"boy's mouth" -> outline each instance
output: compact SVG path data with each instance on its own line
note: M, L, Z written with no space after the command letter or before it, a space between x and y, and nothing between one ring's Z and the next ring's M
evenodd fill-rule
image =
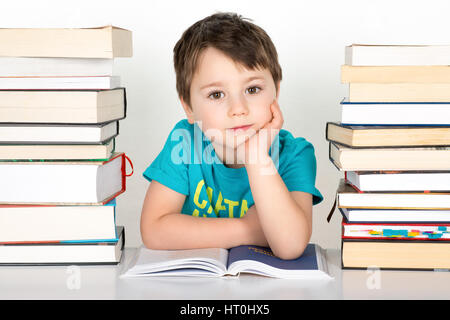
M251 124L249 125L239 126L231 128L229 129L232 130L234 132L236 132L240 130L245 131L251 127L252 126Z

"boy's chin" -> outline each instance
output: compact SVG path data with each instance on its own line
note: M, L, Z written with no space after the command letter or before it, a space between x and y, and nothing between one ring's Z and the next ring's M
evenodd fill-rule
M229 149L236 149L243 144L253 136L258 133L252 129L250 129L245 132L243 132L236 134L230 133L229 131L223 132L221 134L210 136L208 136L209 140L216 146L218 147L220 146Z
M249 138L250 137L242 136L235 136L233 141L220 141L220 142L216 140L216 144L226 148L235 150L240 146L244 144Z

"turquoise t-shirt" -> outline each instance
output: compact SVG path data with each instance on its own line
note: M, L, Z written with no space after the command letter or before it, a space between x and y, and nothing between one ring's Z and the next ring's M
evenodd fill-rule
M235 169L226 167L216 155L210 140L204 135L197 124L192 125L186 120L181 120L175 125L166 142L163 149L149 167L144 171L143 176L150 181L155 180L177 192L187 195L182 209L182 213L195 216L206 217L242 217L254 203L245 167ZM303 138L294 138L290 132L281 129L270 149L269 153L281 177L289 191L302 191L313 195L313 204L317 204L323 200L321 193L315 188L316 168L316 162L313 145Z

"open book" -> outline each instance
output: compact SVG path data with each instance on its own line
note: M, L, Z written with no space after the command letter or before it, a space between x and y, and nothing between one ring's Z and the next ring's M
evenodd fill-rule
M154 250L148 249L143 246L139 249L135 259L131 264L131 267L120 277L156 277L160 276L171 277L185 276L196 277L211 277L236 276L242 273L249 273L278 278L293 279L329 279L333 278L328 274L327 265L323 250L318 244L309 244L304 252L299 258L291 260L283 260L274 256L269 248L247 245L235 247L230 249L214 248L183 250Z

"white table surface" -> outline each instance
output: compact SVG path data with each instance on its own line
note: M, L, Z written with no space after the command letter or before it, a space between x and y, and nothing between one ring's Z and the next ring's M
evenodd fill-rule
M410 271L390 271L384 270L376 272L364 270L342 270L340 263L340 251L335 249L327 249L328 269L334 280L328 281L308 281L276 279L253 275L241 274L239 278L226 279L186 278L169 279L157 278L119 278L120 274L125 270L136 253L136 248L125 248L121 263L116 266L84 266L76 267L58 266L24 266L18 267L0 266L0 300L25 299L108 299L116 299L125 300L130 299L197 300L230 300L249 299L253 300L346 299L450 299L450 272Z

